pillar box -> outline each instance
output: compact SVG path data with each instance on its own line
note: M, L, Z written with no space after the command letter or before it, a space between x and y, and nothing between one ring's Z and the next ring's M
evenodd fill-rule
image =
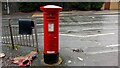
M59 37L59 13L62 9L63 8L58 6L52 5L45 5L47 6L43 6L39 8L43 11L44 17L44 62L48 64L53 64L58 62L59 58L59 41L58 43Z

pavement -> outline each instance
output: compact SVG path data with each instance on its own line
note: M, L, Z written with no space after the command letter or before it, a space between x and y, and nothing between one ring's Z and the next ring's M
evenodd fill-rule
M70 15L74 17L78 20L77 23L73 22L69 22L68 21L66 25L61 25L60 28L60 32L59 37L60 37L59 41L60 49L60 56L63 60L62 64L58 66L118 66L118 50L119 46L118 41L118 12L119 14L118 10L113 10L109 11L105 10L107 11L78 11L62 12L60 13L61 19L63 15L64 16L68 17ZM27 54L32 50L34 49L33 47L19 46L21 47L17 50L13 50L10 48L5 44L3 44L2 49L3 47L3 51L6 55L5 59L4 57L3 60L3 66L16 66L15 64L11 64L9 58L12 58L16 56L26 55ZM39 45L39 49L41 53L37 59L31 64L34 66L44 66L42 62L41 61L43 58L43 47L44 43L43 42L44 38L43 37L43 33L38 33L38 40L40 40ZM3 15L3 18L8 18L6 17L15 18L22 17L20 18L33 17L41 17L42 15L42 13L36 12L35 13L25 14L24 13L19 15L20 14L14 15L10 15L12 16L7 15ZM92 21L89 21L92 18L90 17L94 17L93 23L90 22ZM40 31L44 27L39 27L40 30L37 30ZM73 51L74 49L78 49L80 51ZM69 21L70 19L67 20L67 18L63 17L65 20ZM82 16L83 18L82 20L81 18ZM77 19L79 19L80 17L80 20ZM63 20L61 23L62 24ZM39 23L42 24L44 23ZM80 24L83 23L82 25ZM65 24L64 22L63 24ZM88 19L88 22L87 20ZM97 24L94 24L95 23Z

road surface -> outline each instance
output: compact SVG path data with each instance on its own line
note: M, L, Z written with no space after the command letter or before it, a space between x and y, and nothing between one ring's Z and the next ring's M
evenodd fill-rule
M63 61L62 65L65 66L118 66L118 46L119 48L118 39L118 16L117 14L114 14L110 15L99 15L85 16L81 16L69 17L61 18L60 22L59 42L60 52L60 56L63 60ZM43 50L43 39L44 41L43 34L43 23L39 22L41 21L35 21L42 26L38 26L38 32L39 48L42 52ZM39 65L41 66L40 62L38 62ZM78 50L79 51L74 51L74 50ZM5 52L5 49L4 50Z

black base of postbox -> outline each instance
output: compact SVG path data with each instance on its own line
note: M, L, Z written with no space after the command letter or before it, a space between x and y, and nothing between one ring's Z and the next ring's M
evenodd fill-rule
M59 60L59 53L55 54L44 54L44 62L47 64L53 64L58 62Z

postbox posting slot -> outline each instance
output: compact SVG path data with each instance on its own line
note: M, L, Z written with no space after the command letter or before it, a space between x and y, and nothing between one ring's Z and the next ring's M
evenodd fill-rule
M47 20L52 19L53 19L53 20L57 18L55 17L47 17Z

